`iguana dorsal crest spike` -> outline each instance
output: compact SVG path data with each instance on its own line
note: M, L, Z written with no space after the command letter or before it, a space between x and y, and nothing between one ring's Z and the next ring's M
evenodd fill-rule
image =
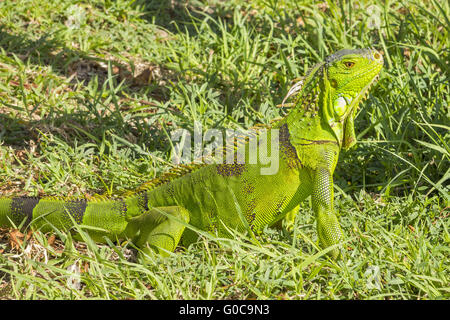
M303 77L298 78L294 80L295 82L289 90L283 100L281 104L282 107L286 105L286 101L292 97L297 97L296 102L288 105L291 107L297 106L301 100L305 98L317 84L323 69L324 62L316 64L308 70L307 74Z

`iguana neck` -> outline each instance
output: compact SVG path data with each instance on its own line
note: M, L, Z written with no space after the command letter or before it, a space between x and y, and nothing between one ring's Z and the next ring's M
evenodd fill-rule
M274 126L277 128L287 127L288 128L292 145L296 148L313 143L328 143L340 144L338 139L342 139L342 135L339 137L330 125L329 119L332 119L332 115L331 96L330 98L331 90L326 86L327 82L323 80L311 81L305 85L312 85L306 92L297 102L288 115Z

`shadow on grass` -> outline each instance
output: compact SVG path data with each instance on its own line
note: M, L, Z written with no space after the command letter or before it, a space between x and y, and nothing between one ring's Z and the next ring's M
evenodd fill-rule
M86 86L95 78L98 83L98 88L102 87L105 82L112 78L115 84L122 83L121 89L116 95L129 97L136 93L146 92L152 99L162 102L170 100L171 86L161 85L161 81L176 83L180 80L186 83L194 82L207 83L207 87L221 92L219 99L227 108L230 113L243 97L251 94L256 96L255 104L261 104L261 98L254 85L235 79L232 83L221 80L217 70L188 70L200 76L196 81L185 75L186 70L173 71L164 65L155 65L149 64L141 70L133 70L134 67L105 54L105 58L68 47L61 30L50 33L45 33L36 39L24 32L16 34L9 32L6 27L0 25L0 46L10 58L14 56L28 64L46 67L51 67L51 71L56 74L69 79L73 89L80 84ZM59 111L50 109L49 114L39 120L33 120L31 115L26 121L17 119L13 116L1 115L0 132L0 137L6 144L19 145L34 135L29 130L45 127L54 129L68 123L72 123L100 139L106 131L113 128L123 136L131 132L147 145L158 137L162 140L167 140L160 127L146 127L145 132L132 127L140 124L133 124L125 123L121 115L116 113L107 118L96 117L92 122L92 115L89 111L77 110L70 114L63 114ZM155 23L174 32L182 32L186 27L194 33L195 28L192 23L192 19L200 19L205 17L195 11L179 10L183 4L178 1L172 1L150 2L147 5L156 7L147 16L148 21L153 20L149 15L156 19ZM83 106L94 103L95 97L84 97L82 102ZM138 100L137 103L154 107L160 105L151 101ZM7 85L14 86L21 85L13 75ZM218 16L227 16L230 21L229 12L221 12ZM95 129L91 129L93 125L99 125ZM66 142L68 137L62 137ZM30 83L22 86L34 85ZM80 141L90 140L85 138Z
M25 33L19 34L10 34L4 26L0 25L0 46L10 58L16 57L26 63L46 67L51 67L52 72L70 80L69 90L75 89L79 85L86 86L93 80L98 81L98 96L83 95L82 99L83 108L78 108L71 113L55 109L50 107L49 112L43 117L36 116L30 113L28 119L14 117L14 106L6 106L10 114L6 114L0 110L0 139L4 144L18 147L23 146L31 139L37 140L40 132L46 133L50 132L72 145L74 139L82 143L100 141L107 131L111 131L121 137L125 136L136 137L134 142L139 143L144 141L147 146L158 145L161 149L162 141L167 140L159 124L152 127L146 126L146 122L139 119L130 122L124 121L119 109L111 111L106 117L96 112L96 103L102 104L100 97L103 93L104 84L111 78L115 86L122 83L118 97L130 101L136 100L139 104L154 107L159 104L145 100L139 100L132 98L133 93L144 89L153 99L163 101L168 99L168 88L155 84L155 74L159 77L174 77L175 73L161 66L149 65L138 73L132 67L114 59L103 58L88 54L82 51L68 48L56 33L47 33L35 40ZM35 88L34 83L20 83L12 73L7 83L11 87L22 87L29 90Z
M127 136L132 138L130 143L144 143L148 146L161 146L161 141L167 140L159 126L151 127L146 125L144 119L135 118L131 121L125 121L117 105L106 114L97 111L97 105L107 109L112 109L103 103L101 97L105 93L105 82L111 79L116 87L119 82L124 82L118 95L120 99L135 100L130 97L132 93L146 86L142 81L142 75L133 76L128 67L117 61L104 59L87 54L81 51L68 48L64 43L52 34L45 34L35 41L24 34L13 35L7 32L4 27L0 25L0 46L11 59L15 56L26 63L44 67L49 66L55 74L70 79L69 91L80 85L85 86L95 78L98 83L98 89L94 97L86 93L76 97L83 107L77 108L70 113L50 106L44 117L30 111L28 117L19 118L15 116L15 105L6 105L7 112L0 110L0 140L3 144L18 147L23 147L31 140L38 141L40 132L53 134L72 145L76 139L79 143L96 142L100 141L108 131L122 137ZM19 90L32 90L38 87L35 83L20 83L14 74L10 74L6 84L10 87L15 87ZM158 104L143 100L138 103L152 107ZM163 95L162 88L155 96ZM27 108L33 108L31 100ZM122 93L126 93L126 98Z
M10 56L14 54L23 61L30 61L33 65L50 66L55 73L70 79L73 84L81 83L86 85L95 77L97 77L100 88L108 78L110 74L114 76L116 82L125 82L124 90L128 93L134 92L144 87L149 88L152 95L156 100L162 100L167 93L160 87L153 84L158 81L157 77L173 78L176 75L165 67L148 64L138 70L135 65L128 65L111 57L103 58L85 53L85 52L67 47L57 32L51 34L47 33L36 40L34 40L24 33L15 35L5 31L5 27L0 25L0 45L6 52Z

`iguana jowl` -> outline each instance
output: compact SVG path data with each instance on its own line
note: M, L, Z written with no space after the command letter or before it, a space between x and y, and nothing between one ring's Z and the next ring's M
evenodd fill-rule
M0 199L0 226L18 225L25 220L33 226L44 231L54 228L70 229L75 223L92 227L88 231L95 241L104 241L104 237L115 238L131 238L135 244L145 250L151 248L159 252L174 251L181 238L186 245L198 237L193 229L216 232L221 236L229 236L229 230L258 232L266 225L272 224L284 217L292 223L301 201L311 194L313 208L316 214L318 235L322 247L327 247L338 243L343 237L333 206L333 173L341 149L347 149L355 144L354 121L357 107L378 75L383 65L383 59L380 53L372 49L349 50L345 49L331 55L311 69L305 77L294 85L286 97L292 101L290 113L272 127L279 131L279 170L273 175L261 175L262 163L230 163L197 165L179 175L164 176L146 183L143 187L122 197L112 198L77 199L60 197L16 197ZM335 259L340 253L336 247L330 252ZM196 228L188 228L188 223Z

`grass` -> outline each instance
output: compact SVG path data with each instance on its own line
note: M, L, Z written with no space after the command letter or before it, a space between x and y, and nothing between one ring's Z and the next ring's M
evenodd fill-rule
M335 204L347 237L346 256L339 262L330 261L316 245L314 218L307 200L298 216L294 233L268 229L258 238L259 244L238 236L233 240L204 236L195 244L167 258L155 256L146 261L137 261L130 243L98 245L83 234L84 241L75 241L71 236L56 231L57 238L35 231L28 235L4 229L0 234L0 297L6 299L448 299L450 295L449 187L450 169L449 46L450 10L448 2L407 0L400 2L367 1L363 3L322 1L167 1L119 0L115 1L0 1L0 192L2 196L55 194L80 195L128 190L170 169L171 149L167 132L180 127L192 130L195 119L205 128L246 128L258 123L266 123L284 113L277 106L287 92L291 80L304 74L308 68L329 54L344 47L375 47L383 52L386 68L359 112L355 125L359 141L356 148L342 154L335 174L336 194Z

